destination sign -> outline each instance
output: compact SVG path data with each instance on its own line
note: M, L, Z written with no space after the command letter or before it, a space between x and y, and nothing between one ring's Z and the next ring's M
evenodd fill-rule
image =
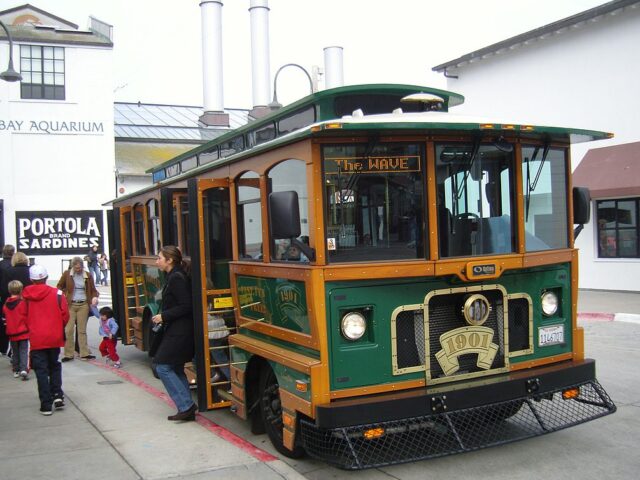
M368 173L386 173L409 172L416 172L420 171L420 156L413 156L403 155L401 156L373 156L361 157L339 158L325 158L326 161L327 173L349 172Z

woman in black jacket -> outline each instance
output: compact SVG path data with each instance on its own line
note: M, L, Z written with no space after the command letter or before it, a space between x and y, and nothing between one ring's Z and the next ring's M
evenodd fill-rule
M183 260L180 250L174 246L163 246L155 263L160 269L166 273L166 282L162 291L162 303L161 312L152 318L152 323L162 325L162 337L154 355L156 370L168 393L178 408L178 412L168 417L169 420L195 420L196 405L192 399L187 378L184 372L184 364L192 360L194 353L194 324L192 316L192 294L190 282L186 270L187 266Z
M16 252L11 259L11 267L7 270L3 279L7 283L13 280L17 280L21 282L24 288L25 287L32 284L29 275L29 258L22 252Z

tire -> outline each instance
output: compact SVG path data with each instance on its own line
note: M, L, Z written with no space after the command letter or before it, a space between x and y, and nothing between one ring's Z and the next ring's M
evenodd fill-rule
M304 449L300 446L295 446L293 450L289 450L283 443L283 435L282 408L279 393L279 385L276 377L273 371L269 366L265 366L261 371L259 393L259 408L260 414L264 428L271 442L278 452L287 457L292 458L302 458L305 454Z

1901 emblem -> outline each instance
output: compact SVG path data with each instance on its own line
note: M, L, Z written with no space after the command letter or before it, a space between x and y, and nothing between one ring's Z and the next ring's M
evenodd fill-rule
M498 345L492 342L494 331L490 327L474 326L463 327L452 330L440 336L440 342L442 349L435 356L439 363L445 375L451 375L460 369L458 358L462 354L477 353L477 367L487 370L490 368L499 349Z

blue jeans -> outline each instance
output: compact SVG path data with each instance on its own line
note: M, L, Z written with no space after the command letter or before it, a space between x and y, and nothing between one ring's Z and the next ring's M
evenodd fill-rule
M101 276L100 269L98 265L99 264L97 264L93 266L89 266L89 271L93 274L95 286L100 284ZM90 299L87 300L90 301Z
M169 395L175 404L179 412L185 412L194 405L191 395L188 381L184 371L184 364L156 364L156 370L158 375Z

